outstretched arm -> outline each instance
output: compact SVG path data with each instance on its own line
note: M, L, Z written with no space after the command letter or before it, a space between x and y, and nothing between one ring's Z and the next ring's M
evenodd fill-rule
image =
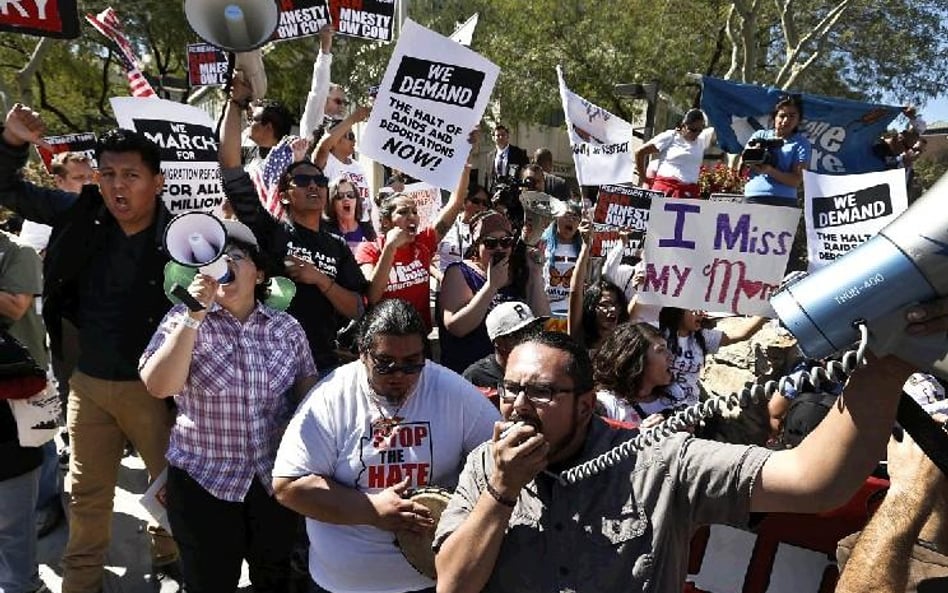
M311 159L320 169L324 169L328 160L328 156L333 147L347 134L356 123L367 120L371 111L369 107L363 106L359 106L341 122L331 129L329 134L324 136L319 142L316 149L312 153Z
M479 131L475 130L469 133L468 141L471 146L467 161L455 189L447 203L438 213L434 227L439 241L447 234L461 210L468 191L472 156L476 150Z
M300 122L300 136L308 142L312 141L312 134L323 122L325 114L325 106L328 96L331 80L331 72L332 56L331 49L334 30L332 25L326 25L319 31L320 47L313 69L313 76L311 86Z

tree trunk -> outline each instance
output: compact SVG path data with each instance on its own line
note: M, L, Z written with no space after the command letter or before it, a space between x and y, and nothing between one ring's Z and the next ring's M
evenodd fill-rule
M54 40L49 37L42 37L35 47L28 61L17 73L15 78L18 96L7 99L10 102L19 102L29 105L33 102L32 79L38 69L45 55L51 47Z

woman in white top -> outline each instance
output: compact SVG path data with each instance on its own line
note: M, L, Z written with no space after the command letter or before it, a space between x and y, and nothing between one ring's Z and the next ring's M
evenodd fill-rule
M706 127L705 114L699 109L690 109L683 117L677 128L660 133L636 151L635 156L637 170L642 177L646 171L646 159L651 155L659 154L659 163L650 185L651 189L664 192L668 197L685 198L700 198L699 174L704 154L714 141L714 129Z

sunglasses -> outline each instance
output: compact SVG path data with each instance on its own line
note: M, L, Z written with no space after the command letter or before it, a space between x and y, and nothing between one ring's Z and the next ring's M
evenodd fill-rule
M329 181L327 177L322 174L307 174L299 173L293 175L291 179L295 187L308 187L311 183L315 183L319 187L328 187Z
M369 355L373 362L373 368L375 373L381 375L389 375L397 372L401 372L407 375L412 375L420 373L425 366L425 362L415 363L408 363L398 364L393 361L380 361L374 355L370 354Z
M512 247L515 241L514 237L510 236L500 237L501 238L493 237L485 237L480 240L481 244L487 249L492 250L499 248L507 249Z
M334 197L335 200L341 200L346 199L355 200L359 198L359 194L355 191L350 191L348 192L340 192L336 195Z
M353 141L353 143L356 139L355 134L352 132L350 132L346 134L345 138L350 141Z
M339 98L338 97L334 97L330 100L335 103L339 105L343 105L346 106L349 104L348 100Z

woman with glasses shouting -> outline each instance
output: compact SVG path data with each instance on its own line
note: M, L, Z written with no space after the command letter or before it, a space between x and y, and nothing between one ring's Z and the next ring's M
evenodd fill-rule
M441 344L441 364L459 373L478 360L494 351L484 322L487 315L495 306L506 301L524 301L537 316L549 316L549 302L543 289L543 280L538 266L528 257L524 249L516 249L516 240L509 221L497 211L485 211L475 217L472 223L472 244L466 260L450 264L444 274L439 301L439 336Z
M636 151L635 156L636 167L643 186L664 192L667 197L684 198L701 198L698 183L700 169L705 151L714 143L714 129L706 126L705 114L699 109L692 109L685 113L677 128L658 134ZM650 155L658 155L659 162L653 179L648 178L646 161Z
M360 243L366 241L375 241L377 237L375 230L370 221L363 221L363 207L358 188L346 178L340 177L331 181L329 188L329 195L330 203L325 211L326 226L328 231L344 238L353 254Z
M271 274L288 276L295 282L296 292L287 311L301 323L320 374L324 376L340 363L335 348L336 332L351 319L361 316L363 309L362 297L366 284L352 253L343 239L327 231L323 218L327 209L328 181L322 169L304 158L288 165L278 178L277 195L283 207L283 214L278 219L262 205L250 176L240 166L240 120L237 111L229 108L225 112L219 157L225 193L238 219L252 229L267 256L268 270ZM248 90L240 77L235 77L231 102L239 102Z

